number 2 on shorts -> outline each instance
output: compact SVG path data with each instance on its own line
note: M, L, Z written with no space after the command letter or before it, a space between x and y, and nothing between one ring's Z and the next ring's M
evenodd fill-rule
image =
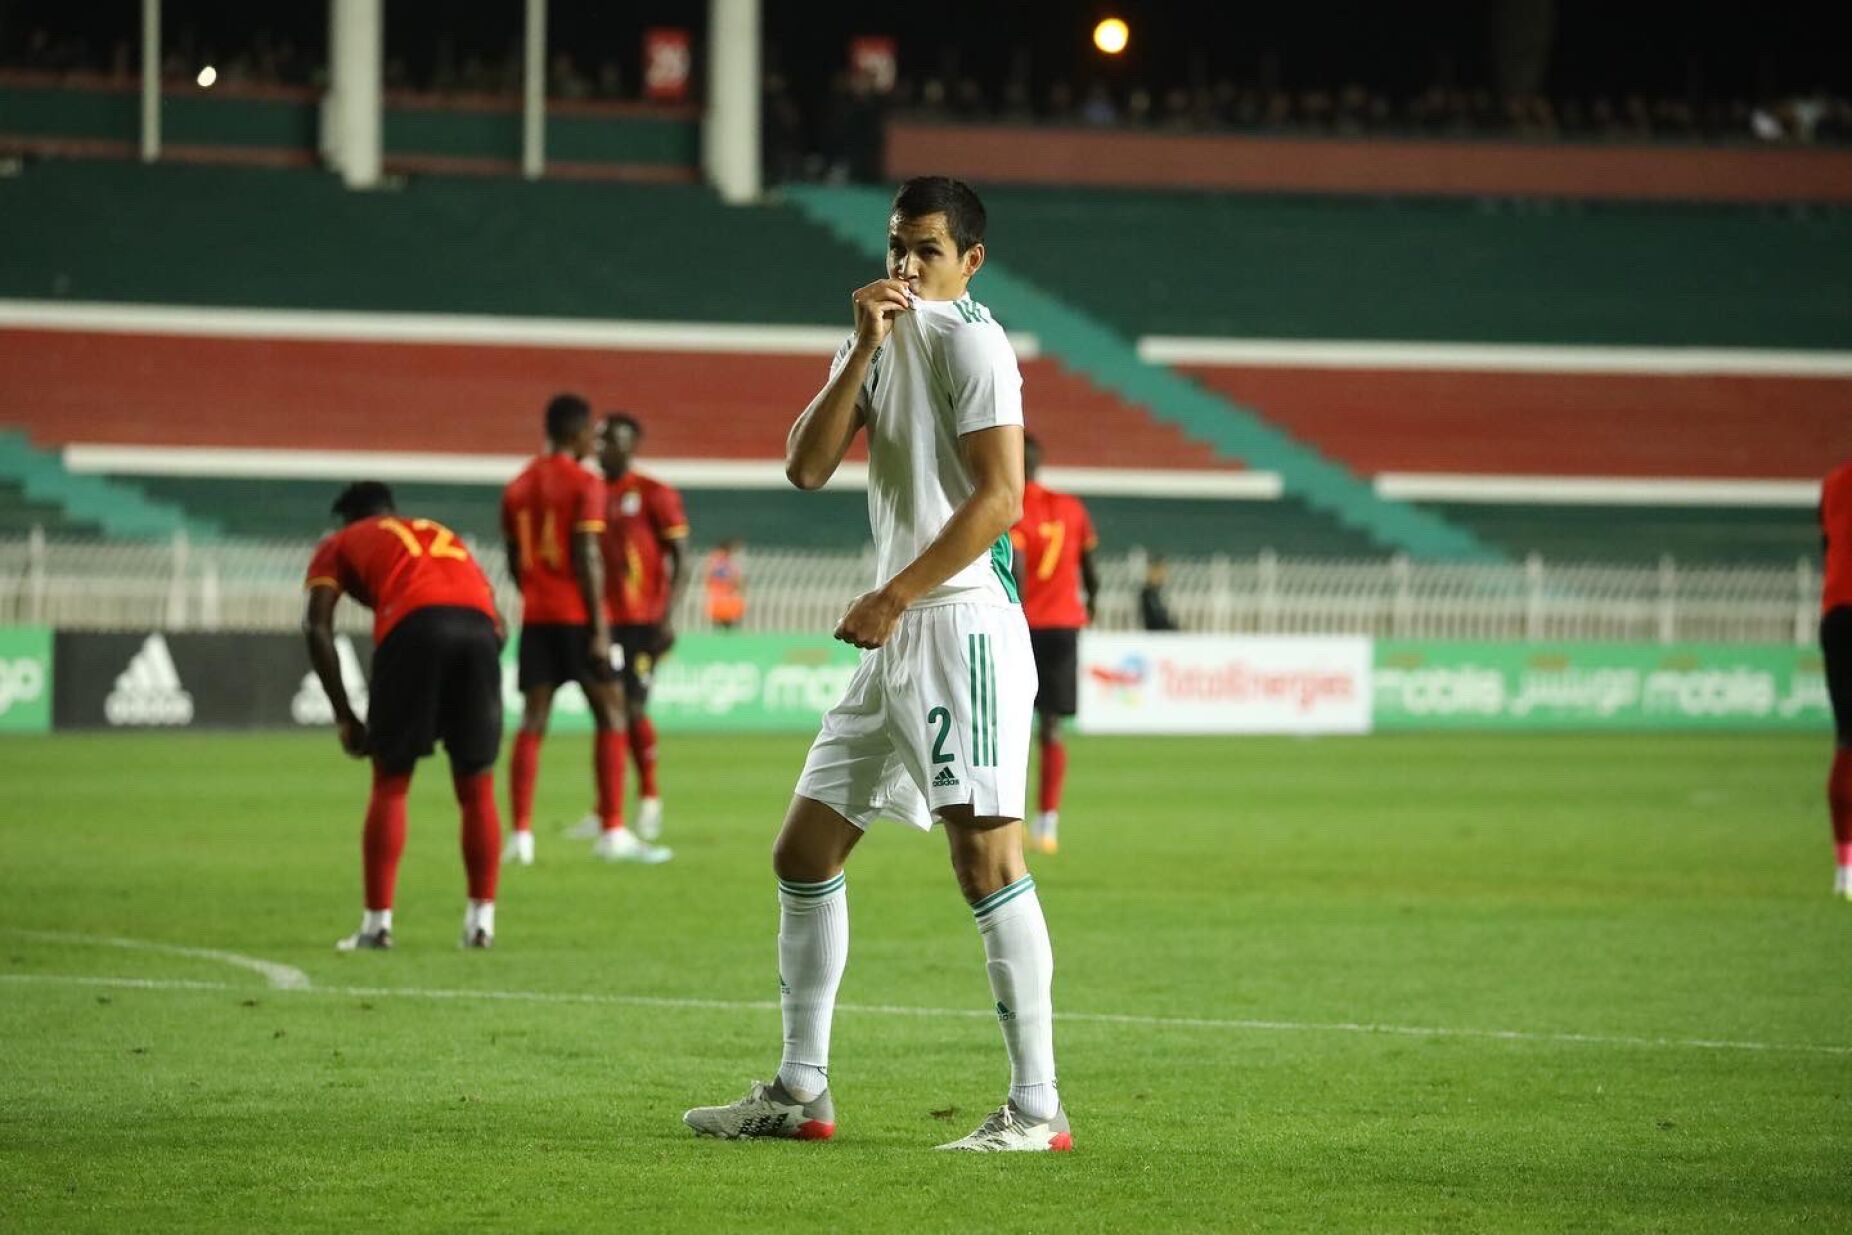
M954 763L955 755L944 751L944 745L949 736L952 718L949 710L941 705L931 709L927 714L928 725L938 725L938 734L933 744L933 761L934 765Z

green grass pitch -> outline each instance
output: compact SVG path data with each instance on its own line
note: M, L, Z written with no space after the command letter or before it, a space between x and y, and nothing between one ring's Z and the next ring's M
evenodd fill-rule
M831 1144L700 1142L679 1123L685 1106L729 1100L776 1066L778 1035L770 842L806 744L802 737L665 740L670 866L603 868L558 834L590 794L585 738L557 737L544 750L539 865L504 871L497 950L463 955L456 946L463 890L443 764L422 765L401 881L396 952L337 957L330 945L357 924L363 772L326 737L197 734L0 740L0 1230L773 1230L908 1231L1844 1229L1852 1222L1852 906L1830 899L1822 738L1404 736L1320 741L1076 739L1061 854L1032 860L1056 944L1057 1049L1078 1152L974 1159L932 1153L1000 1101L1008 1075L975 933L937 838L883 825L849 867L853 939L832 1068L840 1125ZM311 987L289 991L224 958L170 949L214 950L300 968Z

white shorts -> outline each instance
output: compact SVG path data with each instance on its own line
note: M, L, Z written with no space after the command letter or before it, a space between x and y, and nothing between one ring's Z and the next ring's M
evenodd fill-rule
M888 818L928 831L938 810L968 804L976 817L1022 818L1037 677L1025 620L1019 606L954 603L906 611L886 645L865 654L841 701L826 714L796 787L796 794L824 803L864 830L877 818Z

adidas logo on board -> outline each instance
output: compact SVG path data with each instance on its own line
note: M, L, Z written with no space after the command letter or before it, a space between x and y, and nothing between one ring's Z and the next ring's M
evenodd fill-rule
M312 668L303 677L298 690L291 702L291 717L298 725L331 725L334 719L332 706L315 672ZM348 635L339 635L334 639L342 680L352 708L363 720L367 714L368 685L352 640Z
M123 673L119 675L104 704L105 719L112 726L178 726L190 724L194 715L194 699L184 688L163 635L156 633L148 636Z

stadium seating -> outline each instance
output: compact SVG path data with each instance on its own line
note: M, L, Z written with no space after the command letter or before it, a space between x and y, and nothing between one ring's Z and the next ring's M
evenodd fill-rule
M1797 209L1238 198L1180 194L1009 189L991 193L997 249L1018 269L1131 335L1440 343L1775 349L1801 351L1852 346L1852 221L1842 212ZM1365 477L1387 472L1583 477L1811 480L1852 452L1852 383L1847 377L1770 373L1581 372L1546 355L1500 370L1484 367L1327 367L1272 357L1263 363L1175 363L1189 377ZM1791 560L1817 551L1809 508L1423 503L1423 507L1508 553L1594 559Z
M815 325L845 320L845 290L870 276L873 264L786 209L728 210L703 189L416 180L397 193L353 196L316 173L46 164L0 186L0 208L27 222L39 243L13 246L0 270L0 293L11 297L328 309ZM6 420L47 448L72 442L519 454L535 448L537 408L555 389L574 388L643 416L653 457L776 459L791 410L814 394L825 357L547 347L478 347L29 331L0 333L9 363L1 380ZM1238 469L1241 462L1150 418L1137 404L1099 389L1050 356L1023 363L1031 421L1061 466ZM139 476L130 479L240 533L285 534L324 523L325 485L249 481ZM1229 541L1246 540L1254 520L1278 516L1265 539L1283 544L1369 544L1333 521L1295 504L1199 502L1191 517L1199 525L1226 510ZM745 525L812 542L807 518L786 518L781 495L747 491L711 496ZM116 225L128 201L139 221L132 234ZM444 504L436 514L470 524L470 512ZM119 236L119 248L80 238Z
M44 163L0 182L0 297L665 320L814 324L847 320L847 291L879 273L785 209L731 209L703 187L420 178L378 193L352 194L323 172L97 163Z
M1241 197L1230 195L1008 188L988 190L994 257L1135 337L1148 335L1807 348L1843 348L1852 342L1852 215L1839 209L1393 199Z
M1841 214L1757 209L1242 198L1180 194L990 190L997 277L1021 275L1130 339L1152 335L1815 348L1852 339L1842 292L1852 279L1852 226ZM0 298L784 325L840 323L845 290L874 273L864 245L778 205L737 211L698 187L416 179L385 193L350 195L321 173L49 163L0 182ZM792 407L814 392L822 357L725 352L0 331L0 420L48 448L71 442L518 454L534 448L534 411L554 389L575 388L644 416L654 457L773 459ZM1335 478L1393 472L1743 478L1811 477L1848 446L1850 384L1838 378L1355 370L1178 363L1175 370L1304 451ZM1803 539L1806 512L1470 505L1430 500L1417 508L1501 552L1571 556L1788 556ZM1032 422L1061 466L1280 470L1243 448L1241 434L1203 435L1188 416L1154 415L1153 392L1101 376L1058 337L1023 366ZM1378 554L1397 542L1364 519L1299 502L1125 502L1113 540L1156 544L1165 521L1195 529L1182 543ZM239 533L321 524L324 485L298 503L285 484L141 475L129 479ZM814 535L768 491L702 492L717 517L795 538ZM1629 530L1606 536L1595 509Z
M70 516L57 502L36 500L26 496L23 485L17 481L0 478L0 537L11 537L29 534L36 527L49 536L85 537L98 535L101 529L96 522Z
M183 509L150 499L133 484L117 484L103 477L72 473L64 468L56 454L37 449L18 431L0 426L0 482L19 496L11 502L25 527L42 526L49 531L76 532L93 529L114 538L157 539L183 533L196 539L211 539L220 534L217 526L208 520L193 518Z
M1247 556L1268 548L1283 556L1369 556L1379 552L1368 537L1311 512L1298 500L1230 501L1199 499L1099 497L1086 501L1105 547L1112 552L1138 547L1179 555L1226 553ZM866 498L856 490L803 494L796 491L690 488L682 491L696 543L708 545L732 536L752 545L854 551L867 543ZM112 478L220 523L232 535L267 538L301 538L329 527L328 507L339 486L335 481L136 476ZM483 542L499 541L498 488L487 485L400 482L393 486L401 508L439 521ZM0 495L0 518L5 518L4 498Z
M1474 503L1421 503L1446 519L1467 527L1516 558L1535 552L1547 559L1645 564L1667 555L1686 563L1778 565L1819 557L1820 534L1814 511L1803 507L1730 507L1490 504Z
M603 407L623 407L641 416L647 427L649 453L664 458L778 459L791 418L813 396L827 371L827 356L209 338L47 331L0 332L17 353L0 381L13 423L42 444L77 442L177 446L523 454L537 447L539 410L557 389L579 389ZM1231 468L1237 465L1044 357L1024 362L1025 400L1052 459L1070 467Z
M1267 417L1362 474L1405 472L1574 476L1725 478L1814 478L1825 470L1825 461L1852 452L1852 383L1845 379L1772 376L1423 371L1186 365L1183 371L1230 398L1265 411Z

